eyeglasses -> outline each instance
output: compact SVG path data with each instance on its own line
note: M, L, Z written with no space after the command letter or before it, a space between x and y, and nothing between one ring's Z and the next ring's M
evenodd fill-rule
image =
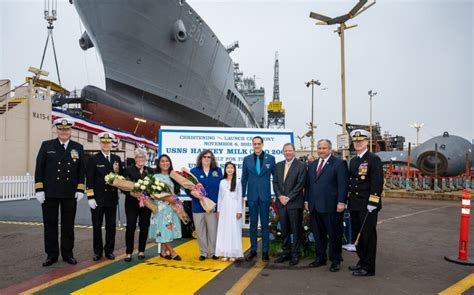
M206 158L211 159L213 157L209 156L203 156L203 158Z

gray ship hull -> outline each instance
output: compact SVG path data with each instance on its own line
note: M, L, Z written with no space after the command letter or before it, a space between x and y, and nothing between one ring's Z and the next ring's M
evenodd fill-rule
M259 127L245 99L236 89L234 83L233 62L226 50L208 26L186 2L178 0L145 0L135 1L121 0L107 1L85 0L74 0L74 4L85 27L91 42L98 51L103 62L106 81L106 91L118 98L125 98L132 104L139 104L132 108L119 108L126 111L132 110L138 116L155 120L165 124L246 127ZM186 35L185 40L176 40L176 25L178 21L182 24ZM98 102L109 101L98 98ZM182 118L172 119L173 115Z

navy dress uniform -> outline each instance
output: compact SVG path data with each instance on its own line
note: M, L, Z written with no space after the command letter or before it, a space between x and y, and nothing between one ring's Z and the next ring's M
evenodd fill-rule
M91 208L91 213L93 228L93 245L94 255L93 260L96 261L102 258L103 252L108 259L114 259L115 257L113 253L115 244L116 228L116 219L118 200L118 189L105 183L105 176L112 172L119 174L123 173L122 162L119 156L110 153L110 147L107 151L103 149L94 155L88 160L86 168L86 179L88 204ZM112 146L112 141L116 138L113 134L106 132L98 134L99 141L103 144ZM102 225L105 216L105 244L103 244L102 233Z
M58 132L58 138L50 140L44 141L41 146L36 159L35 178L35 190L38 201L42 204L45 250L47 254L47 259L42 266L48 266L57 262L60 252L64 261L70 264L76 264L73 254L74 240L74 226L77 203L84 195L84 175L85 171L83 146L75 141L70 140L71 128L74 124L74 122L66 118L55 119L54 123ZM58 235L58 214L60 209L61 215L61 246L59 250Z
M356 248L359 260L356 266L349 267L349 269L354 271L352 275L359 276L369 276L375 274L376 249L377 245L377 234L376 229L378 212L382 207L381 197L383 190L383 166L379 157L373 153L368 152L366 146L364 150L358 151L358 155L351 159L349 167L349 184L348 207L350 211L353 237L356 237L360 232L360 236ZM357 142L367 141L371 134L364 130L355 130L350 133L354 144L362 144Z

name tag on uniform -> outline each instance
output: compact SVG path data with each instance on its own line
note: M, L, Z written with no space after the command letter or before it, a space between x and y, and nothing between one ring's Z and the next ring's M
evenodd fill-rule
M56 151L47 151L48 154L52 154L56 153Z
M204 178L204 175L200 175L200 178Z
M105 167L105 165L101 164L103 165L96 165L96 167L101 168Z
M270 168L270 164L265 164L266 168L269 169Z

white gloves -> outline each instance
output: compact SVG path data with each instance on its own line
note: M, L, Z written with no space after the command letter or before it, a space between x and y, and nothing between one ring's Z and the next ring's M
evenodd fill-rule
M80 192L76 192L75 197L78 203L84 196L84 193Z
M45 195L44 191L40 191L42 192L37 192L35 195L36 198L40 204L43 204L45 200Z
M377 207L373 205L368 204L367 207L367 211L368 209L369 213L373 213L371 212L375 210L376 208L377 210Z
M91 209L93 209L97 208L98 205L97 204L95 199L90 199L89 198L88 203Z

